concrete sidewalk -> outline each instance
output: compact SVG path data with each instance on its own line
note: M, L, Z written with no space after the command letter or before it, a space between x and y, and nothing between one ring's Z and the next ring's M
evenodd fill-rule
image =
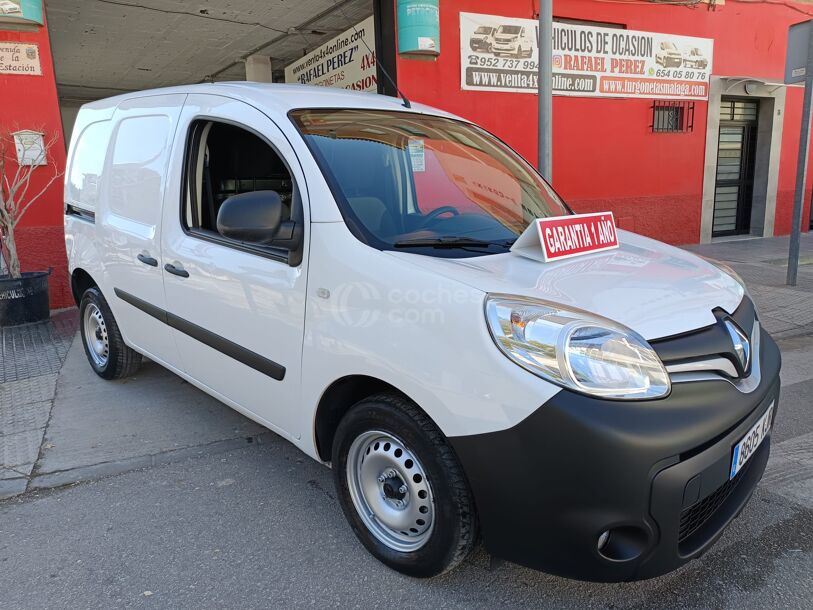
M76 309L53 315L51 322L1 330L4 379L0 386L0 499L18 495L30 490L58 486L108 476L202 454L228 451L260 442L267 431L146 358L135 377L108 383L97 377L87 363L81 340L76 331L78 323Z
M75 310L54 314L49 322L18 327L0 329L0 498L18 494L26 490L35 465L41 455L44 435L52 409L58 375L76 334L78 324Z
M55 403L45 436L43 450L34 470L29 489L53 487L82 480L86 480L175 460L197 454L227 451L257 442L264 429L196 388L161 366L146 360L135 377L111 382L100 381L87 363L81 339L76 337L57 381Z
M49 323L1 330L2 361L0 383L0 499L35 490L99 478L195 456L227 451L263 442L270 433L159 366L147 360L134 378L109 383L98 378L88 366L78 334L76 310L56 314ZM686 248L728 262L744 277L757 304L765 328L783 342L783 386L813 378L810 345L813 328L813 236L804 236L799 286L791 288L784 285L787 238L734 241Z

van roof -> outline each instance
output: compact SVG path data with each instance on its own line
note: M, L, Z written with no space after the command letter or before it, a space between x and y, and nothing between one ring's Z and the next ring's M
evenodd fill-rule
M458 118L451 114L422 104L412 103L412 109L404 107L402 99L384 95L333 88L308 85L276 84L240 81L185 85L132 92L88 103L83 106L89 109L113 109L123 102L139 98L175 94L202 94L219 95L247 102L253 106L284 113L294 109L313 108L346 108L400 110Z

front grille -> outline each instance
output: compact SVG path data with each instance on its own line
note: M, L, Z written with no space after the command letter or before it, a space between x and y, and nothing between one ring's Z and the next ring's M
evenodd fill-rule
M729 480L708 496L685 509L681 512L678 542L682 543L700 529L726 501L734 490L753 461L749 460L733 479Z
M725 320L731 318L750 340L754 340L756 316L753 304L746 295L740 305L731 315L719 308L713 311L717 323L697 330L674 336L652 340L650 344L666 367L678 366L683 373L691 370L700 371L708 371L708 359L727 358L735 373L737 372L733 365L737 360L731 336L725 326ZM753 362L758 361L759 355L754 348L751 358ZM691 363L697 363L698 367L685 366Z

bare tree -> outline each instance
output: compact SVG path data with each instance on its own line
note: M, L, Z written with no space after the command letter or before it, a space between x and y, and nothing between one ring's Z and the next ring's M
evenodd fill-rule
M53 160L49 161L49 151L59 142L59 133L54 133L43 139L42 149L29 139L20 138L21 154L17 155L17 144L11 132L0 133L0 233L5 248L8 273L12 279L21 277L20 266L15 237L15 228L28 209L46 193L53 183L64 174ZM38 171L47 172L47 176L39 189L31 190L32 176ZM18 163L18 158L30 160L26 163Z

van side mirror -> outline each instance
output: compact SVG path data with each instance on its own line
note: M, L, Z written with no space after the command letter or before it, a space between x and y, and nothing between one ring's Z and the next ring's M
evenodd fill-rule
M283 205L279 194L274 191L266 190L243 193L229 197L222 203L218 212L216 225L219 233L225 237L239 241L260 245L273 245L274 239L282 224Z

